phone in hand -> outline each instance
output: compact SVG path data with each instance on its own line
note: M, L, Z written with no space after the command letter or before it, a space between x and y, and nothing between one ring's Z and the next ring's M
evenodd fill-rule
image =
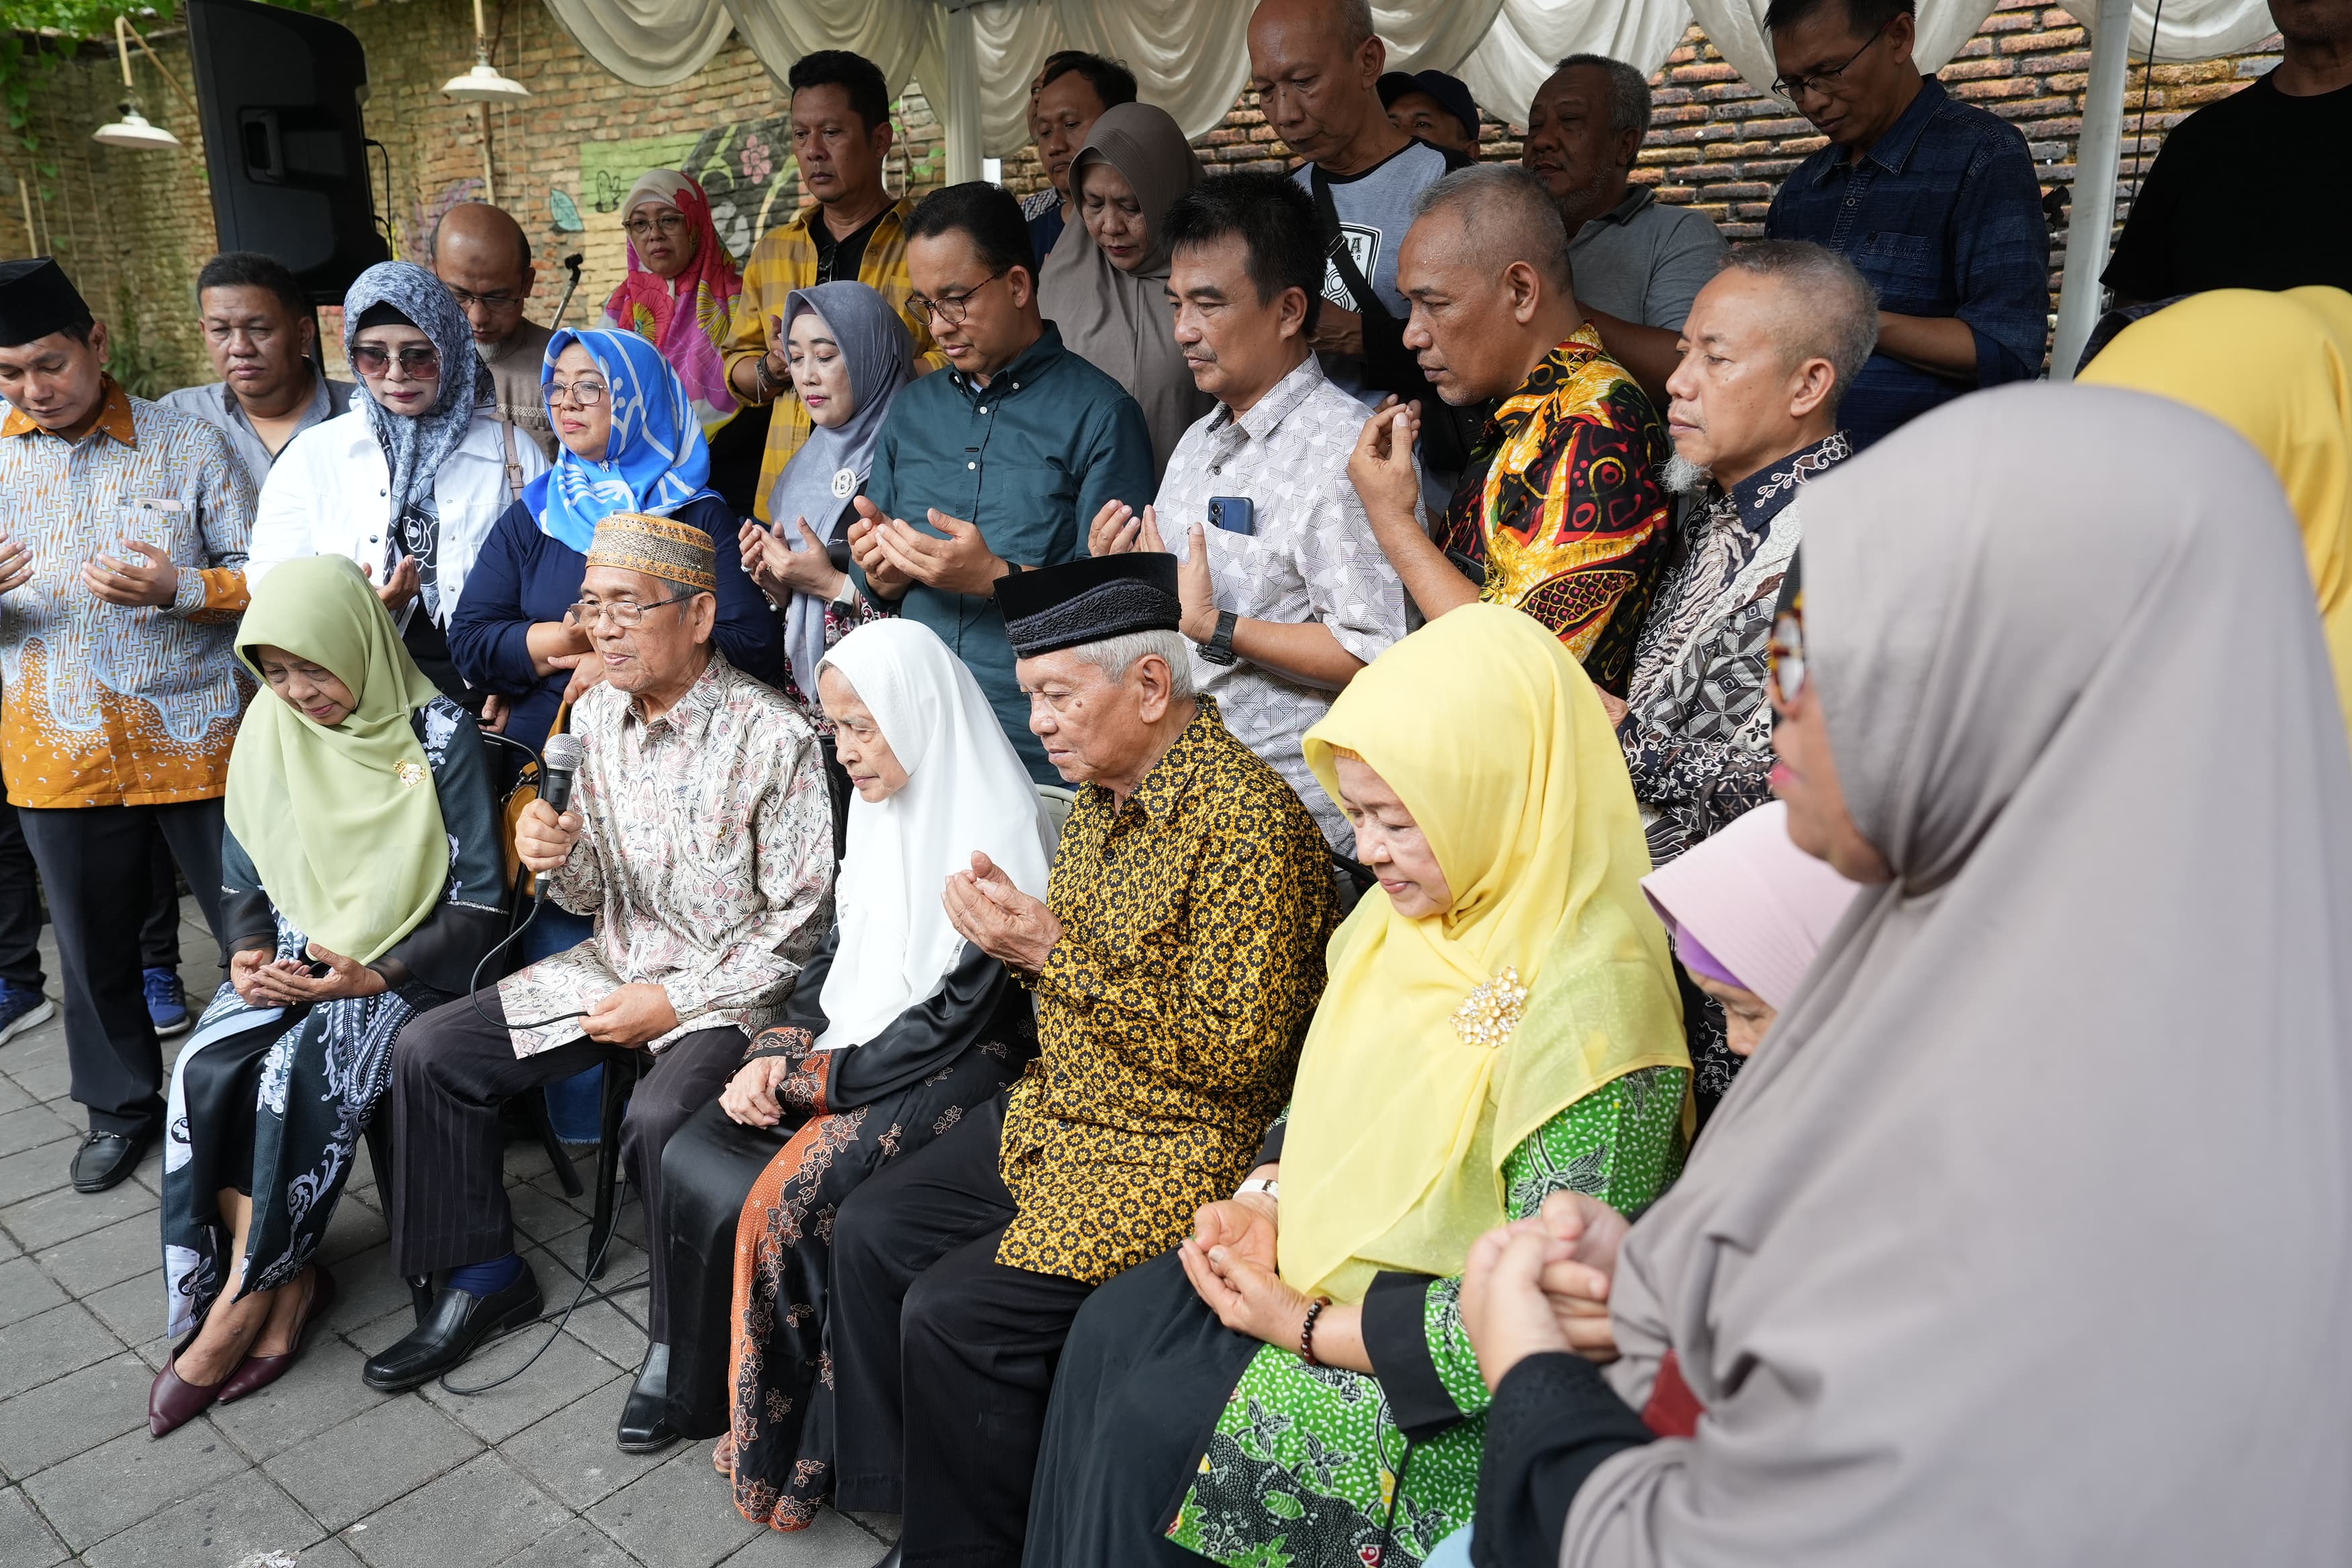
M1210 498L1207 506L1207 521L1213 527L1240 535L1253 536L1255 532L1254 502L1247 497L1222 496Z

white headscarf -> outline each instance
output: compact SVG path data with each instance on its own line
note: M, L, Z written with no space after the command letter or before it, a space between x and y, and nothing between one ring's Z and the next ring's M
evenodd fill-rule
M927 626L896 617L860 626L834 647L818 667L837 668L865 703L909 780L900 791L877 804L853 798L849 808L847 847L836 889L839 939L820 1000L828 1023L816 1048L839 1049L866 1043L905 1011L930 998L957 962L965 940L950 922L941 900L949 875L970 868L973 851L984 852L1024 893L1045 899L1055 837L1034 784L985 696L966 667Z

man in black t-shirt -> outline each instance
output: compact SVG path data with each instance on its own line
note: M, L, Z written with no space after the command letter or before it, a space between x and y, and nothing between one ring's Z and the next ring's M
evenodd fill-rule
M2170 132L2135 201L2104 280L2121 303L2156 300L2228 286L2275 290L2307 285L2352 285L2352 0L2270 0L2284 43L2284 58L2273 71L2229 97L2197 110Z

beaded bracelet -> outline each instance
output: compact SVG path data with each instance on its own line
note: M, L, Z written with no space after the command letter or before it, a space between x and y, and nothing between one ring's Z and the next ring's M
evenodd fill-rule
M1318 1298L1310 1303L1305 1318L1300 1337L1299 1352L1304 1362L1310 1366L1323 1365L1317 1358L1312 1348L1312 1339L1317 1321L1325 1309L1331 1304L1329 1298Z

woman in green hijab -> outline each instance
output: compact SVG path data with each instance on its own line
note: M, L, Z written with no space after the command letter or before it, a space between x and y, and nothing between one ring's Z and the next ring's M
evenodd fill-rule
M239 658L268 689L248 709L231 760L223 852L224 920L232 971L173 1067L165 1154L163 1234L173 1354L151 1391L150 1428L158 1437L214 1403L237 1398L275 1380L291 1363L308 1324L333 1298L333 1280L312 1262L352 1164L360 1134L389 1078L394 1039L411 1016L467 993L474 967L503 931L504 866L489 771L475 721L432 685L412 660L373 589L351 560L325 555L285 563L256 587L239 633Z

